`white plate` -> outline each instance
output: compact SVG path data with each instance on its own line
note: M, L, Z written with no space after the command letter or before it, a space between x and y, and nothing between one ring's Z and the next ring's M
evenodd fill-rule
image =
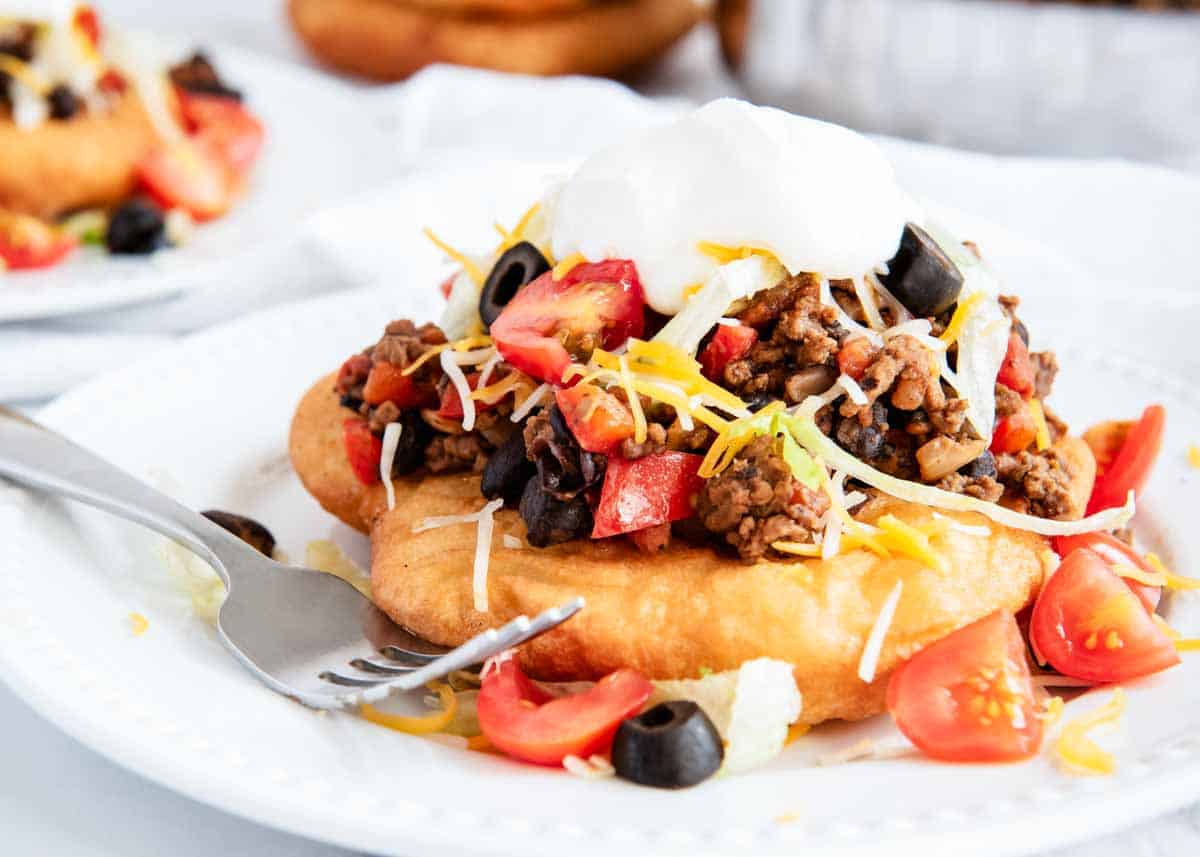
M246 94L247 103L263 120L267 133L266 143L245 195L223 219L197 227L193 240L181 248L164 250L150 256L116 257L94 247L82 248L63 264L44 271L12 272L0 275L0 322L51 317L93 311L157 299L219 283L240 282L253 289L259 272L278 265L300 238L307 218L322 206L363 189L387 168L388 132L350 86L302 68L227 47L199 45L211 55L223 77ZM156 39L156 48L167 56L181 57L195 46L173 39Z
M616 781L590 782L389 732L347 715L317 715L268 692L239 668L168 586L152 535L101 514L12 490L0 509L0 676L43 715L88 746L164 785L259 822L373 853L505 854L722 853L868 855L1013 855L1101 834L1191 801L1200 790L1200 743L1196 736L1200 660L1130 687L1127 726L1113 743L1120 768L1112 778L1082 779L1061 774L1047 757L1022 765L984 767L939 765L914 758L819 768L811 760L866 735L890 734L887 718L818 729L759 772L713 781L685 793L660 793ZM121 371L61 399L42 415L47 422L136 473L177 485L185 503L244 511L268 523L291 556L300 557L306 540L332 535L363 556L366 541L331 521L302 490L286 464L286 433L292 407L311 381L375 337L385 321L402 312L420 318L434 314L435 254L427 252L412 263L422 274L407 294L381 291L339 295L261 314L197 337L149 363ZM1164 400L1172 411L1164 454L1139 525L1146 541L1182 570L1191 570L1200 545L1189 508L1197 483L1183 463L1183 447L1200 435L1200 400L1190 386L1164 370L1089 346L1118 340L1120 353L1167 356L1179 343L1116 336L1121 317L1099 311L1078 326L1081 346L1050 323L1062 310L1039 298L1025 312L1037 341L1060 346L1065 369L1055 407L1079 423L1137 412L1149 398ZM1080 275L1035 244L975 222L970 231L1021 292L1026 271L1067 283ZM1200 633L1195 600L1173 599L1169 619L1187 633ZM149 616L150 632L134 639L126 622L131 610ZM1101 701L1095 695L1067 705L1069 717ZM486 213L466 205L463 222Z

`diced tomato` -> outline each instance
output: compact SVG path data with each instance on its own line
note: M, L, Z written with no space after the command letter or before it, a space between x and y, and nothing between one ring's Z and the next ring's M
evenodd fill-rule
M1037 426L1027 405L1020 410L999 421L994 430L990 451L994 453L1017 453L1026 449L1035 442L1037 434Z
M837 355L837 361L840 371L856 381L861 380L870 366L876 354L876 349L865 336L857 336L850 339L842 346Z
M69 234L37 218L22 214L0 211L0 269L6 268L14 270L44 268L58 264L77 244L77 240Z
M448 300L451 293L453 284L458 275L457 271L456 273L449 276L439 285L439 290L443 297Z
M1026 344L1015 331L1010 333L1007 352L998 374L997 381L1027 399L1033 396L1035 389L1035 372Z
M211 220L225 213L232 203L237 182L220 154L195 140L185 139L155 149L139 164L139 175L144 188L165 208L182 208L199 221Z
M382 440L372 433L366 421L350 417L343 422L343 443L351 468L360 482L369 485L380 480L379 468L382 455Z
M1096 553L1109 565L1125 565L1140 569L1148 574L1155 574L1155 569L1130 546L1111 535L1102 531L1078 535L1053 537L1052 542L1054 550L1060 557L1065 557L1078 548L1088 549ZM1154 612L1161 597L1161 587L1146 585L1130 578L1122 578L1130 589L1142 602L1149 612Z
M718 324L713 336L698 357L704 376L715 382L719 382L727 365L731 362L744 358L758 340L758 331L752 327L742 324L734 325Z
M98 48L102 37L102 32L98 17L93 7L89 5L79 5L74 12L73 25L87 38L93 48Z
M415 374L405 375L403 369L387 362L380 361L375 363L371 369L364 386L363 398L368 404L377 405L390 401L401 408L409 408L431 406L437 399L436 392L430 384L418 384Z
M100 91L113 94L123 93L127 87L127 82L124 76L117 69L110 68L101 75L97 82L97 86Z
M366 380L372 368L372 359L364 353L358 353L348 358L339 369L337 383L338 388L351 386Z
M1096 552L1086 549L1077 549L1069 553L1043 587L1035 604L1030 626L1030 639L1046 661L1064 675L1099 683L1120 682L1158 672L1179 663L1179 657L1170 638L1155 622L1139 600Z
M558 766L568 754L584 758L607 750L620 723L639 712L654 690L652 684L635 670L621 669L606 676L585 692L555 699L532 682L513 660L507 660L483 677L477 700L478 720L483 733L492 744L512 757L537 764Z
M562 388L556 391L556 403L571 431L581 448L588 452L609 454L624 440L633 436L635 430L633 417L628 407L613 395L593 384L578 384L569 388Z
M1014 617L1006 611L998 611L927 646L893 673L887 689L887 706L899 729L925 754L936 759L955 762L1005 762L1029 758L1038 752L1043 736L1043 725L1021 635Z
M1114 445L1111 441L1102 439L1113 433L1098 425L1083 435L1095 452L1099 449L1098 462L1102 454L1106 459L1105 465L1098 468L1097 478L1088 504L1087 513L1091 514L1105 509L1124 505L1130 490L1139 495L1148 480L1161 447L1165 426L1165 409L1160 405L1153 405L1146 408L1140 419L1124 433L1118 423L1113 431L1123 433L1124 439L1119 444L1118 451L1109 459L1110 452Z
M690 499L702 489L704 480L697 474L703 457L687 453L668 451L632 460L616 457L609 458L598 506L595 512L592 538L602 538L687 518L694 514Z
M461 399L456 386L448 383L441 394L441 400L438 415L453 420L462 419L465 415ZM469 387L472 391L477 389L480 373L472 373L465 376ZM476 414L481 413L494 408L496 405L476 400L475 404Z
M492 339L505 360L518 369L535 378L558 386L563 384L562 374L574 358L585 361L589 355L579 342L598 338L602 348L611 349L623 344L628 338L641 336L644 328L644 294L634 263L628 260L608 260L603 262L578 264L560 280L554 280L553 271L547 272L517 292L490 328Z
M187 129L208 149L218 154L237 176L246 176L257 159L264 141L265 133L262 123L236 99L218 95L194 93L178 88L177 93L181 114Z

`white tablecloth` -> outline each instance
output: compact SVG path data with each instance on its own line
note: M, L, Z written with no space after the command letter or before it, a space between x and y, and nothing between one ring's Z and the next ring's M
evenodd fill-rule
M0 777L0 853L17 857L161 857L214 857L218 855L328 857L350 853L267 830L161 789L99 757L40 720L0 684L0 731L5 737ZM1102 272L1107 280L1158 289L1164 299L1192 307L1171 323L1185 325L1198 318L1188 284L1180 284L1174 272L1192 270L1193 240L1174 247L1153 243L1159 217L1191 214L1191 223L1200 222L1200 186L1179 185L1178 176L1135 168L1113 167L1099 186L1094 168L1063 168L1052 163L1007 162L963 154L958 169L931 171L926 151L914 146L901 156L900 171L943 201L969 210L972 200L996 184L1019 182L1028 188L1027 204L986 208L991 218L1018 231L1039 236ZM208 0L202 4L157 0L114 0L106 4L111 18L141 26L189 34L198 42L223 42L260 50L284 59L308 62L283 25L276 4L260 0ZM171 341L178 334L152 331L114 337L102 330L79 331L77 322L69 329L53 324L0 329L0 367L6 356L50 347L54 336L67 336L76 347L89 349L90 366L116 365ZM1061 852L1055 857L1168 857L1200 853L1200 810L1200 806L1117 836ZM706 34L696 34L640 87L649 93L683 95L699 99L734 91L733 83L718 69L713 40ZM1144 209L1115 207L1122 188L1137 186ZM453 137L450 127L435 124L426 129L431 141ZM194 317L212 320L214 307L199 306ZM1148 266L1143 248L1158 248ZM121 312L107 316L108 323L121 324ZM79 378L65 375L58 382L68 386Z

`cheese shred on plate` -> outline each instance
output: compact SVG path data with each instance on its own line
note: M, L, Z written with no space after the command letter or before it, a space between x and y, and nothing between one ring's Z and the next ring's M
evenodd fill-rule
M1105 751L1091 740L1089 733L1098 727L1118 724L1125 708L1125 696L1122 688L1116 687L1108 702L1091 712L1068 722L1063 726L1054 748L1056 756L1062 765L1071 772L1087 775L1109 775L1115 770L1115 762L1111 754Z
M413 735L429 735L441 732L454 720L458 706L457 696L449 684L439 683L431 688L437 692L442 705L442 710L423 717L402 716L382 711L370 704L363 704L358 711L368 721L402 733Z

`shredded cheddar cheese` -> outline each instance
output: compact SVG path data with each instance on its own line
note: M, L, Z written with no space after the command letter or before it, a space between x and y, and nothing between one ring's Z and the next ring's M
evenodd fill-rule
M560 280L564 277L572 270L579 265L587 261L582 253L576 252L564 258L555 265L552 270L552 278L556 281Z
M622 386L626 394L628 405L632 413L634 421L634 439L636 443L644 443L647 436L647 424L644 412L640 402L640 398L633 385L633 381L626 356L622 355L618 358L619 373Z
M970 317L985 299L986 295L982 292L975 292L964 300L960 301L947 326L939 338L943 342L947 345L954 343L958 338Z
M1148 564L1164 577L1166 586L1170 589L1184 591L1200 589L1200 580L1175 574L1170 571L1156 554L1151 552L1146 554L1145 558Z
M458 706L457 698L451 686L442 682L430 687L438 693L442 706L442 710L423 717L411 717L392 714L381 711L371 704L363 704L360 708L360 714L368 721L402 733L413 735L427 735L443 731L454 719Z
M129 614L128 618L130 623L132 633L135 637L139 637L146 633L149 628L149 621L142 613L134 612Z
M696 248L703 254L714 260L720 266L736 260L743 259L756 255L778 261L775 253L767 248L755 245L741 245L737 246L725 245L707 241L699 241Z
M1149 586L1160 587L1167 586L1167 577L1159 572L1149 573L1135 566L1121 563L1116 563L1111 566L1114 572L1119 576L1137 581L1139 583Z
M1200 446L1194 443L1189 445L1187 452L1187 459L1190 466L1197 469L1200 469Z
M8 54L0 54L0 71L7 74L40 96L44 96L48 93L50 88L28 64Z
M1105 751L1091 740L1089 733L1097 727L1117 724L1125 708L1125 697L1122 688L1116 687L1110 700L1095 710L1065 724L1054 747L1057 758L1064 767L1073 772L1086 775L1107 775L1115 771L1115 762L1111 754Z
M1041 402L1035 398L1030 400L1028 407L1036 429L1036 447L1038 451L1043 451L1049 448L1051 444L1051 439L1043 407Z
M435 346L430 348L402 371L402 376L408 376L414 373L423 365L430 360L444 351L451 347L449 343Z
M451 246L435 234L430 228L426 227L423 231L427 238L445 254L450 259L460 265L477 286L482 286L486 280L486 276L475 262L467 255Z
M886 538L885 545L895 552L927 564L931 568L944 571L947 566L946 559L932 548L928 536L917 528L897 518L893 515L888 514L881 517L876 523Z

